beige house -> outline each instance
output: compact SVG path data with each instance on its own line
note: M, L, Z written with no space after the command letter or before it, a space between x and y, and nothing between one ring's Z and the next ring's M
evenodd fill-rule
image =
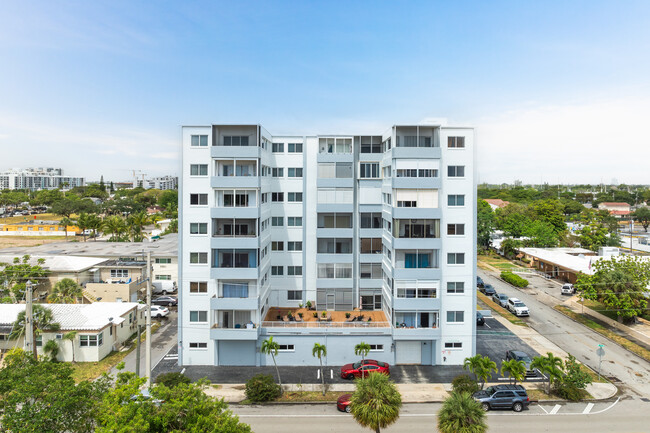
M146 290L146 277L145 275L146 263L141 261L107 260L96 266L96 270L93 275L93 279L84 284L84 294L93 301L114 302L137 302L142 296Z

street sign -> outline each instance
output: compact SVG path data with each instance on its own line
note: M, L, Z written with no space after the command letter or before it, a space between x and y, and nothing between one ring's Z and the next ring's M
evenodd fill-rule
M604 346L603 344L599 344L596 353L599 357L598 377L598 380L600 380L601 372L602 358L605 354L605 352L603 348Z

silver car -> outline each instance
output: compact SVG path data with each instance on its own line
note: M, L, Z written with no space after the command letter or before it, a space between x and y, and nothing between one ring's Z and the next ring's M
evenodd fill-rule
M508 299L508 295L496 293L492 296L492 300L499 305L504 308L507 308Z

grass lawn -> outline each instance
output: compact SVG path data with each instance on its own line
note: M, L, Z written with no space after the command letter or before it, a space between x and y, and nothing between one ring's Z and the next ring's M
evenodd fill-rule
M282 396L275 401L280 402L318 402L320 401L335 402L341 395L348 394L348 392L326 392L325 396L323 396L322 391L294 391L292 392L284 392Z
M518 270L525 269L500 256L496 255L480 255L477 257L479 264L489 265L484 268L494 267L500 271L514 270Z
M512 323L516 325L523 326L528 326L525 322L504 308L497 304L489 297L478 291L477 292L478 298L482 301L493 311L505 318Z
M615 311L608 310L606 306L597 301L584 299L586 300L580 301L577 302L582 303L587 307L599 313L604 315L613 320L618 320L617 316Z
M558 311L595 331L604 336L614 341L626 349L634 353L649 362L650 362L650 350L647 349L625 338L610 330L604 326L562 305L553 307Z
M43 214L32 215L20 216L15 216L4 218L0 218L0 224L26 223L33 222L34 220L57 221L61 220L62 216L57 215L49 213L45 213Z

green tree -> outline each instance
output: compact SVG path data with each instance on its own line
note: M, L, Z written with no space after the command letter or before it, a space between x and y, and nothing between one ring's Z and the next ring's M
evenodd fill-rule
M594 210L585 210L581 215L580 219L583 226L579 233L579 240L582 247L598 252L598 248L604 246L620 246L620 240L616 234L617 226L617 222L606 212L602 213Z
M530 219L548 223L553 226L553 230L557 234L565 232L567 227L564 218L564 207L560 201L555 199L549 199L545 200L534 201L529 207Z
M534 357L530 365L531 369L537 369L548 377L548 383L547 394L550 395L552 383L556 380L560 379L564 375L562 359L553 355L551 352L547 352L547 356L540 356Z
M124 219L116 215L105 217L105 219L102 222L101 228L104 233L110 235L109 242L119 242L123 240L125 235L127 231L127 226Z
M615 311L620 321L632 319L642 314L646 311L648 303L645 293L650 282L650 263L638 257L626 255L612 257L608 260L602 259L594 262L592 266L594 270L594 275L579 274L575 286L585 299L596 300L602 303L609 309Z
M361 342L356 345L355 346L355 355L363 357L362 358L362 365L371 348L370 345L364 342ZM365 371L362 372L362 378L365 373Z
M510 238L507 238L502 241L501 245L501 249L505 257L511 259L515 257L518 253L518 249L522 247L523 243L519 240L514 239Z
M524 361L513 359L502 361L501 370L501 375L505 378L507 374L511 383L514 379L515 384L518 382L522 382L525 377L526 371L526 367Z
M33 330L32 341L34 342L33 347L33 355L35 359L38 359L36 340L38 335L40 335L44 332L54 332L60 330L60 325L54 321L53 313L49 308L41 306L40 304L33 304L32 311L33 321L32 319ZM12 331L9 335L9 339L16 339L26 335L26 313L24 310L18 313L17 318L12 327Z
M77 217L76 223L77 227L81 230L84 242L86 242L86 230L90 230L91 215L84 212Z
M529 222L528 226L525 229L524 234L528 239L524 240L523 242L525 246L530 247L545 248L558 246L558 235L553 225L547 222L538 220L534 220Z
M62 336L63 340L67 340L71 342L72 354L72 363L75 363L75 344L77 333L77 331L69 331Z
M365 379L355 381L356 389L352 395L350 401L350 411L353 417L361 426L369 428L378 433L384 428L392 424L397 421L402 404L401 396L393 382L385 374L371 374Z
M81 287L73 280L69 278L64 278L56 283L53 288L52 293L48 297L48 301L51 303L76 303L78 298L82 297L83 295Z
M50 210L54 214L69 218L77 211L77 205L76 203L79 199L74 196L73 195L74 199L69 196L61 199L53 203Z
M94 241L98 241L97 240L98 233L102 226L102 221L97 215L93 214L89 214L87 218L86 225L87 223L87 229L92 230Z
M158 205L166 209L172 207L177 208L178 204L178 190L164 190L158 199Z
M320 374L322 382L322 391L324 397L326 392L325 385L325 381L323 371L322 357L327 355L327 351L326 346L315 342L312 351L312 356L318 357L320 364Z
M438 430L442 433L482 433L487 431L486 415L480 404L468 393L462 393L452 392L448 398L443 403L441 408L438 413Z
M650 208L643 206L645 207L640 207L632 214L635 221L639 222L643 227L646 233L650 224Z
M45 279L50 272L42 267L46 259L39 258L34 265L30 264L30 255L25 255L21 258L15 257L12 264L4 263L0 263L0 294L3 302L17 302L25 297L26 284L27 281L37 282Z
M495 215L488 203L483 200L478 200L477 209L477 243L480 248L488 248L490 245L490 236L495 227Z
M52 339L47 341L47 342L43 347L43 352L50 357L50 361L56 361L57 356L59 352L59 347L57 341L54 339Z
M463 368L475 374L477 381L480 380L481 384L481 389L483 389L485 383L491 376L491 372L498 372L497 367L495 362L488 357L478 354L472 357L465 358Z
M269 338L263 341L261 348L261 353L272 356L273 363L274 363L280 387L282 386L280 374L277 365L275 357L277 356L279 348L279 344L273 340L273 336L270 336Z
M530 223L530 219L526 214L526 206L515 203L511 203L505 207L497 209L495 216L496 228L504 231L504 235L516 238L524 236L526 228Z
M476 382L478 382L478 372L480 370L482 355L478 354L471 357L464 358L463 369L470 372L474 374Z
M67 242L68 234L68 226L72 226L74 223L70 218L66 217L65 217L60 220L59 224L64 226L65 232L65 236Z
M590 375L581 368L575 357L570 354L569 353L564 365L565 369L565 375L562 379L562 383L563 382L578 389L584 389L588 384L592 383L592 379Z
M107 378L100 378L95 381L82 381L76 385L72 375L73 371L69 364L35 360L31 354L20 349L13 349L4 358L4 368L0 370L0 413L2 413L2 425L0 429L7 432L28 432L33 433L46 432L92 433L95 429L95 411L109 384Z
M129 215L127 219L127 225L131 234L133 242L140 242L144 239L143 230L146 225L151 224L151 219L146 212L142 211L134 214Z

